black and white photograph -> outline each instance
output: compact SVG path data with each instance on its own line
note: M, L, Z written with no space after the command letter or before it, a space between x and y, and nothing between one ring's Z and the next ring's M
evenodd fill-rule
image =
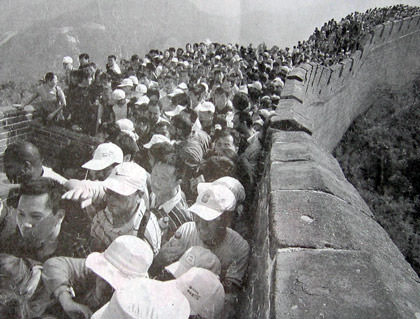
M420 319L420 0L11 0L0 0L0 319Z

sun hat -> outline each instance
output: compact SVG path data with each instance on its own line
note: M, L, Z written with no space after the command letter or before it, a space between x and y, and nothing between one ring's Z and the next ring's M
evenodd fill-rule
M127 79L130 79L132 81L133 85L138 85L139 83L138 78L136 76L132 75Z
M83 168L91 170L101 170L106 168L115 163L119 164L123 162L123 153L120 147L112 143L104 143L99 145L94 152L93 157L90 161L86 162L82 167Z
M223 286L220 281L218 276L206 269L195 267L193 267L177 279L165 282L169 286L174 286L185 296L189 303L190 307L190 315L198 315L202 318L209 319L215 319L220 318L223 311L225 298L225 292Z
M85 262L87 267L110 284L113 288L117 290L122 288L135 278L148 277L148 270L153 261L153 252L149 244L143 240L135 236L129 235L124 235L116 238L103 253L98 252L94 252L88 255Z
M167 283L145 278L132 280L124 289L115 291L110 301L92 315L91 319L118 319L122 318L127 319L187 319L190 314L190 310L189 301L175 285L168 285Z
M109 177L103 182L103 186L112 191L121 195L126 196L132 195L134 193L139 190L145 192L146 192L147 188L147 183L148 173L142 167L137 164L133 162L124 162L115 167L115 168Z
M217 256L212 253L209 249L199 246L193 246L188 249L181 257L179 260L165 267L165 269L171 273L176 279L193 267L205 268L211 271L216 275L220 275L221 271L221 265L220 261Z
M163 135L159 134L154 134L151 138L149 142L143 145L145 149L150 149L153 145L161 143L168 143L172 145L173 145L174 141L171 141L170 139Z
M199 183L197 187L198 194L196 202L188 209L202 219L209 221L213 220L222 215L225 211L229 211L235 208L236 204L235 196L230 189L223 185L212 184L210 185L201 185L204 183Z

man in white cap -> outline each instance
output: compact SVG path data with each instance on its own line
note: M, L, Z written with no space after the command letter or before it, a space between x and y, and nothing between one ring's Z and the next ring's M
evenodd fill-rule
M60 75L60 82L62 83L62 87L65 93L67 94L67 90L70 84L70 74L73 69L73 59L69 56L64 56L63 59L62 64L63 62L63 73L61 77Z
M128 116L128 111L126 95L124 91L120 89L116 89L112 92L111 97L111 99L113 104L112 108L113 112L113 121L116 121L123 118L127 118Z
M121 235L134 235L144 239L149 243L154 253L157 254L160 248L161 242L161 231L156 216L147 209L147 201L148 195L147 184L148 174L142 167L135 163L131 162L124 162L116 167L112 173L103 183L106 194L106 207L98 212L93 219L91 228L92 246L93 250L100 250L106 247L117 237Z
M222 318L225 300L225 292L223 286L220 281L218 276L212 272L203 268L193 267L183 274L175 280L166 282L169 287L174 286L187 298L190 306L190 315L197 316L202 319L218 319Z
M174 319L187 319L190 315L190 308L188 300L176 286L150 279L143 278L134 280L124 289L115 291L110 301L104 306L92 315L91 319L165 319L169 318Z
M212 136L214 132L214 127L213 123L215 108L214 104L211 102L206 101L201 103L195 108L195 112L197 113L199 122L202 130L206 132L208 135Z
M98 145L95 151L91 160L86 163L82 165L82 167L89 170L89 175L91 180L95 180L104 181L111 173L115 166L123 162L123 153L121 149L116 145L112 143L105 143Z
M231 218L230 213L234 210L236 205L235 196L230 189L223 185L200 183L197 188L198 190L198 196L195 204L190 207L190 211L195 215L195 221L183 224L175 233L173 237L162 247L160 252L155 258L152 271L158 271L164 267L176 261L192 246L200 246L209 249L219 258L222 267L221 274L221 279L226 291L235 293L242 284L242 280L247 268L249 253L249 244L238 233L228 227Z
M65 313L71 318L90 318L92 311L97 309L106 303L111 295L112 289L119 291L136 279L148 277L148 271L153 259L153 253L147 243L138 237L126 235L118 237L113 241L105 251L101 253L97 252L92 253L86 258L54 257L47 260L43 266L42 279L45 286L50 293L57 299Z

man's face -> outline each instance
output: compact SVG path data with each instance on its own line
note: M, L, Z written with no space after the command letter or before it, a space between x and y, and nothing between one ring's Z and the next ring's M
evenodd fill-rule
M218 245L224 239L226 232L226 228L224 220L222 215L215 219L211 221L207 221L201 218L194 214L194 218L200 239L207 245L210 247L214 247Z
M123 219L123 220L128 221L131 217L138 202L138 193L136 192L128 196L124 196L115 192L110 190L106 190L107 206L109 210L113 215Z
M152 123L156 123L159 119L160 115L160 109L158 105L151 105L150 107L149 105L148 111L149 119L150 119Z
M227 96L225 94L221 94L219 93L214 96L215 107L219 109L223 109L226 105L227 101Z
M198 115L200 122L201 123L203 127L209 127L212 125L213 119L213 113L209 111L204 111L206 112L199 112Z
M73 68L73 67L72 63L63 63L63 69L66 70L72 70Z
M33 228L46 218L53 214L52 208L48 206L49 194L42 194L40 195L23 195L20 197L17 209L17 221L20 228L24 237L27 231Z
M216 153L223 153L223 150L227 150L226 149L236 152L236 149L232 135L227 135L229 136L223 136L216 140L214 147Z
M158 162L153 167L151 174L151 188L153 193L160 197L164 196L168 194L171 194L178 185L178 182L176 178L175 172L175 168L174 166Z
M113 170L113 166L112 165L102 170L89 170L89 179L94 180L103 181L110 175Z
M108 58L108 64L109 66L113 66L115 64L115 60L112 58Z
M79 59L80 66L81 64L82 66L88 64L89 62L89 60L85 58L83 58Z
M25 164L19 162L15 160L7 159L9 160L5 160L4 165L5 172L8 179L11 183L21 183L30 180L32 177L32 171L28 168L30 167L25 168Z

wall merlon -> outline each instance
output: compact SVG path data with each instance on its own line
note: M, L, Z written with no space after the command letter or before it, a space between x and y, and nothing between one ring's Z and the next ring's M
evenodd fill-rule
M308 119L302 115L298 113L292 109L286 108L276 109L276 115L270 119L270 126L274 129L282 130L287 131L302 131L307 133L312 134L313 123Z
M293 70L288 73L286 78L289 79L294 79L299 81L302 82L305 80L306 76L306 70L300 67L294 67Z
M301 103L303 102L303 98L305 94L304 88L304 84L301 81L293 79L290 79L286 80L285 85L281 93L281 98L284 99L295 99L299 101Z
M317 69L311 85L310 91L308 92L317 94L317 87L319 83L320 79L325 68L324 66L320 65L319 65Z
M332 72L330 68L323 68L322 74L318 84L317 86L318 88L318 92L314 92L317 94L320 94L327 90L328 83L330 82L330 77L331 79Z
M385 27L384 24L380 24L375 27L373 31L374 31L374 33L373 40L370 42L374 45L377 45L381 43L383 43L383 39L384 31Z

